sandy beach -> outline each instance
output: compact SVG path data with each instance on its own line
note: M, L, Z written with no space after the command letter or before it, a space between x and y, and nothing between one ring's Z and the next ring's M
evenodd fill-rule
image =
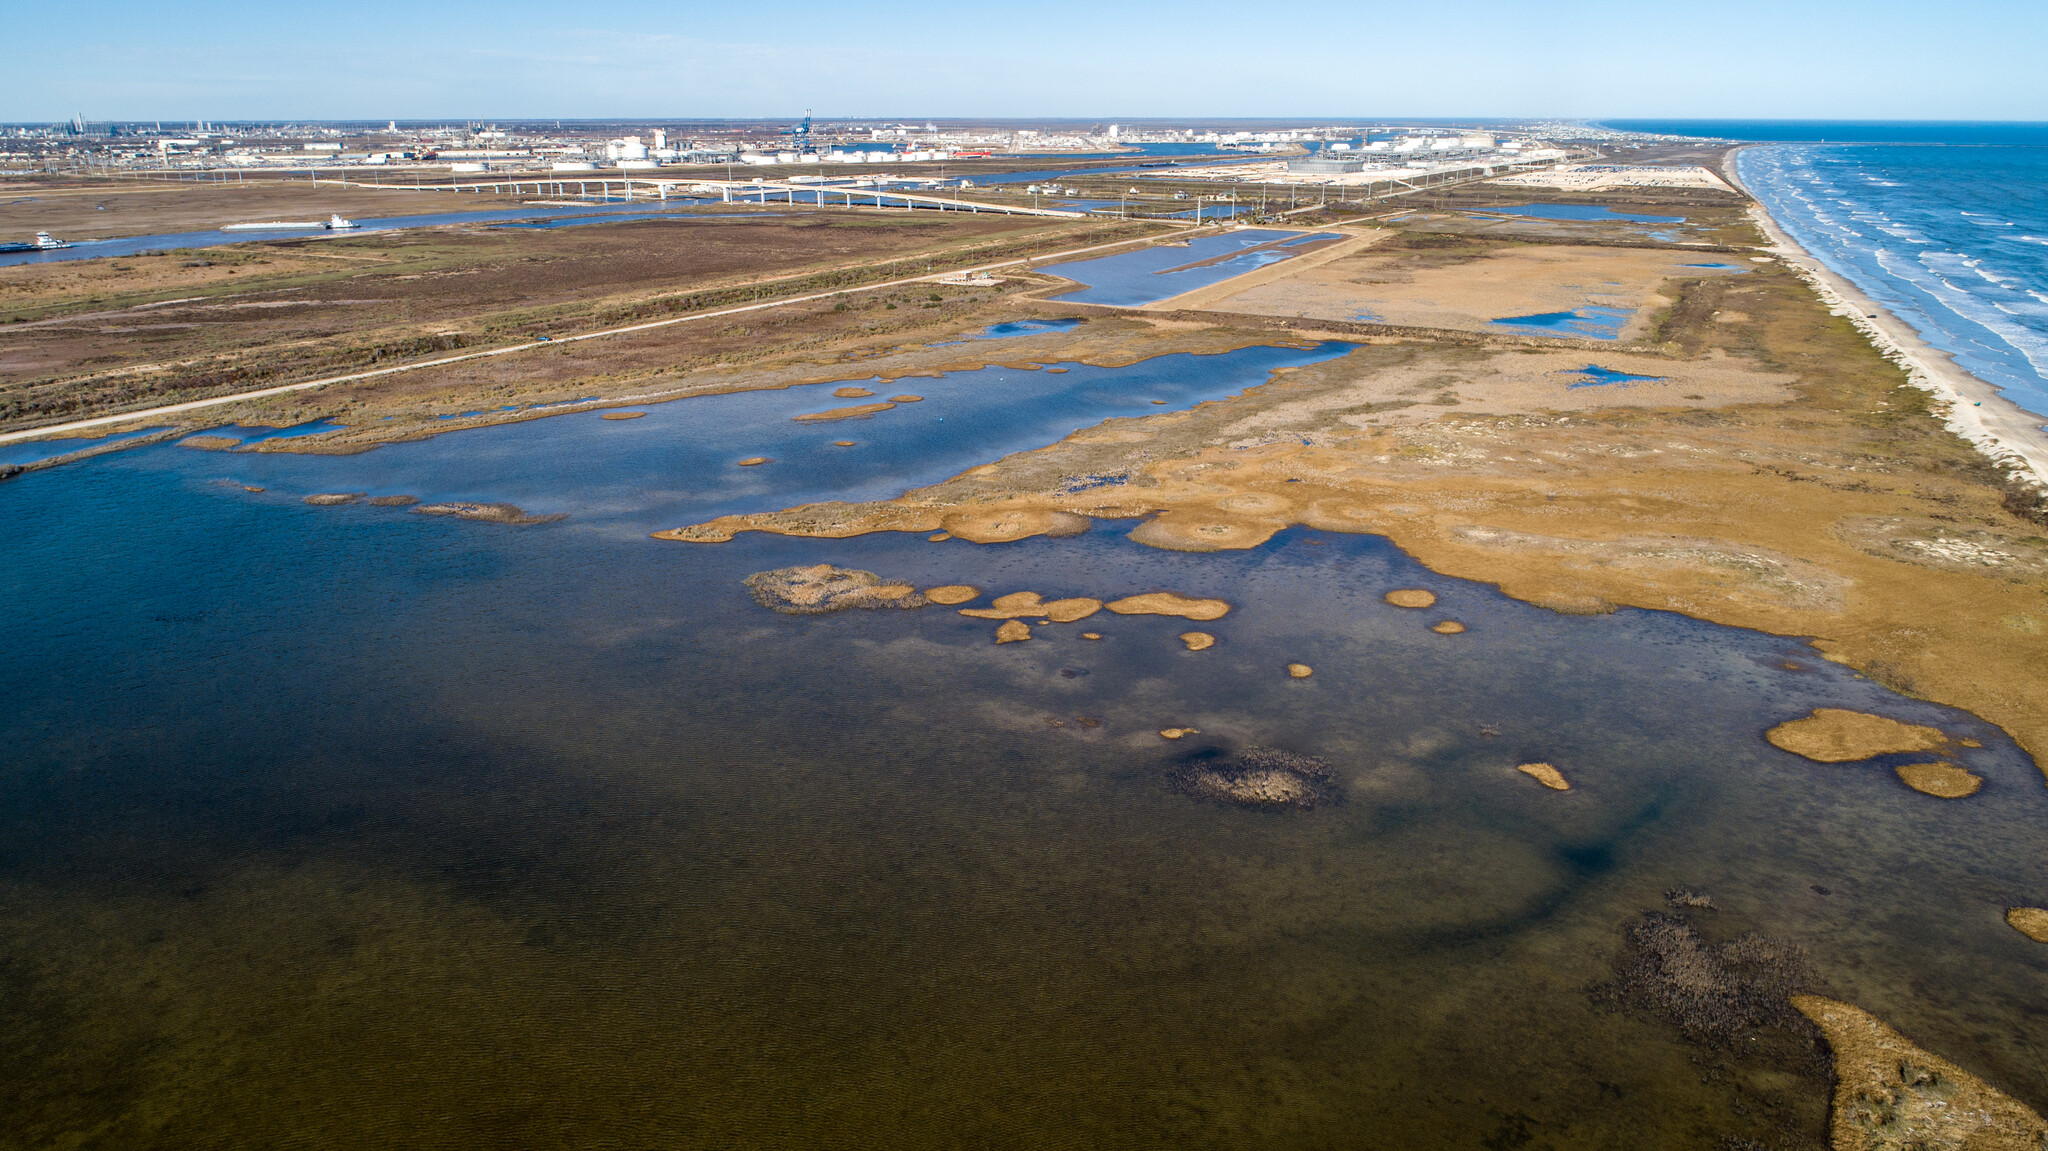
M1802 248L1757 200L1750 210L1754 220L1772 241L1777 254L1810 281L1832 312L1849 318L1883 354L1906 369L1912 382L1947 401L1947 426L1993 460L2008 465L2037 487L2048 489L2048 418L2030 413L2004 397L2001 389L1960 368L1949 354L1929 345L1911 325L1899 318ZM1729 152L1724 171L1730 182L1745 190L1734 165L1738 149Z

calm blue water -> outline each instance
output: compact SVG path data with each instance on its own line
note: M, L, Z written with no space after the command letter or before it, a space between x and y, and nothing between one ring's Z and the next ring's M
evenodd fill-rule
M2048 192L2048 146L1982 145L1970 146L1785 143L1744 149L1737 158L1743 181L1801 246L1914 328L1930 345L1951 353L1964 369L2005 390L2006 397L2037 415L2048 411ZM1959 135L2017 135L2024 125Z
M103 445L146 436L164 430L160 428L146 428L97 437L52 439L24 441L0 446L0 465L18 465L34 463Z
M928 347L962 346L976 340L1016 338L1050 332L1070 331L1085 322L1077 318L1035 319L1005 322L989 325L980 331L961 339L931 343Z
M1525 334L1564 336L1611 340L1618 339L1621 330L1635 310L1588 305L1570 311L1536 314L1495 319L1492 323Z
M1566 204L1526 204L1517 206L1490 207L1480 210L1501 214L1546 219L1582 221L1624 221L1654 223L1684 223L1685 217L1621 213L1601 206Z
M1075 317L1044 320L1024 320L999 323L988 326L977 337L983 339L1005 339L1044 333L1069 331L1081 325L1084 321Z
M1603 386L1621 383L1657 381L1665 378L1661 377L1631 374L1590 364L1565 374L1582 377L1581 382L1568 385L1568 389Z
M145 252L206 247L270 240L324 238L460 223L482 223L574 218L579 222L594 223L616 218L637 219L664 212L683 212L711 201L671 199L667 209L651 208L646 202L610 205L538 206L380 218L357 219L358 229L337 233L314 229L291 229L272 231L205 231L135 236L103 240L73 240L73 247L47 252L0 254L0 266L134 255ZM307 209L302 216L309 219L321 214L318 209Z
M1041 269L1090 286L1054 298L1079 302L1125 306L1146 304L1206 286L1285 259L1294 254L1286 249L1323 235L1263 229L1239 229L1224 234L1192 238L1188 247L1159 245L1098 259L1045 266ZM1292 238L1294 243L1261 251L1246 251ZM1242 254L1198 267L1189 267L1234 252Z
M1167 355L1116 368L1060 363L1065 372L993 367L932 378L844 381L778 390L741 392L648 405L641 419L608 422L592 411L465 431L355 456L209 452L202 470L232 484L264 487L280 499L334 491L515 504L533 513L571 512L570 527L630 536L736 513L768 511L826 499L868 500L891 497L1009 453L1042 446L1106 418L1155 414L1225 397L1267 381L1273 369L1319 362L1345 354L1352 345L1330 341L1312 349L1255 347L1212 356ZM900 393L925 397L864 418L799 424L794 416L881 401ZM852 381L876 392L873 398L834 398L830 391ZM168 452L197 453L169 446L137 457L138 468ZM738 459L767 456L768 464L739 468ZM573 476L565 475L563 460L576 460Z
M208 429L196 434L239 439L245 446L267 440L295 438L337 430L343 426L327 419L320 419L297 425L279 428L260 426L231 425Z

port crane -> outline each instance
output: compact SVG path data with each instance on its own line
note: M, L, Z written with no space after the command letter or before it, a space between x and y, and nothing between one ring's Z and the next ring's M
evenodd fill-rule
M782 134L791 137L798 152L807 152L812 150L810 139L812 127L812 117L811 110L807 109L804 117L801 123L785 130Z

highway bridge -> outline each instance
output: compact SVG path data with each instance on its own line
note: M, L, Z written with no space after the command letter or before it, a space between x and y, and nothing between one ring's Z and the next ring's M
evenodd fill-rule
M408 190L485 193L543 198L611 201L615 199L664 201L673 196L718 195L723 202L781 202L827 206L921 209L1065 218L1086 218L1086 212L984 202L960 197L957 190L950 196L896 189L759 180L661 179L632 177L569 179L556 175L542 178L418 185L384 185Z

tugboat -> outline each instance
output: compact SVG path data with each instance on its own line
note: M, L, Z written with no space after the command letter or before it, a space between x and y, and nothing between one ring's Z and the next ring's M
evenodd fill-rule
M360 225L337 214L331 214L329 222L324 226L329 230L340 231L357 229Z
M0 253L8 253L65 249L73 245L69 242L55 239L46 231L39 231L32 242L20 242L0 244Z

